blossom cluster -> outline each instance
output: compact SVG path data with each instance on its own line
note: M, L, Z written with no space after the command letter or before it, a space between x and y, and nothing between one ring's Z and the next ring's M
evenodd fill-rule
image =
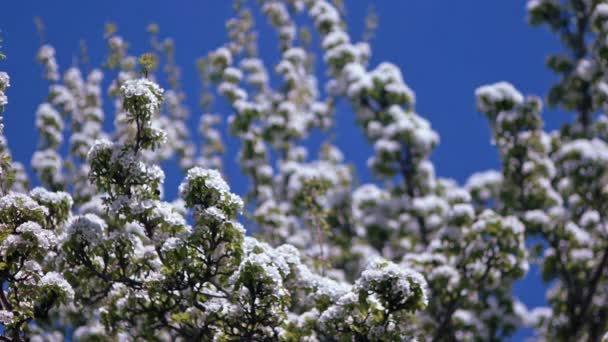
M519 327L533 327L539 340L600 340L608 324L607 297L608 239L604 214L608 211L608 118L603 114L608 96L607 55L608 5L601 1L563 0L529 0L527 8L532 25L546 24L563 39L567 53L549 57L548 66L560 76L547 97L548 103L576 113L576 120L551 133L543 128L541 98L524 95L507 81L480 86L474 94L478 110L487 118L501 162L501 169L473 173L465 184L437 176L431 155L441 139L428 120L416 111L416 97L398 66L385 60L371 66L369 42L357 42L349 32L338 2L326 0L262 0L252 9L246 2L236 1L234 16L227 21L228 41L196 62L203 86L198 132L193 131L172 38L161 38L157 24L149 27L151 51L138 60L113 24L106 28L108 54L102 69L73 66L60 73L53 46L44 43L36 56L49 83L48 97L42 100L34 115L40 143L30 162L40 186L30 188L22 165L13 161L0 128L0 316L3 337L18 341L95 340L400 341L404 340L493 341L508 339ZM336 110L349 111L373 150L366 164L377 179L361 185L347 154L333 142ZM550 283L546 306L528 309L514 294L514 285L534 265L541 268L543 279ZM224 127L240 143L237 161L250 186L244 197L233 193L223 173ZM256 14L267 19L278 38L277 61L262 59L257 50ZM184 175L178 189L166 189L164 165L175 161ZM0 71L0 115L7 104L8 75ZM214 96L221 96L230 106L214 106ZM316 58L312 43L319 41L322 58ZM113 128L108 130L106 116L113 117ZM318 77L319 63L328 72Z

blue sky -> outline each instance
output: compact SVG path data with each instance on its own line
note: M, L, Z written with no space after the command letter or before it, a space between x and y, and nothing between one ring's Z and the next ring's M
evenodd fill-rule
M471 172L498 167L497 152L490 144L490 135L485 117L475 111L474 90L481 85L506 79L526 94L545 95L555 77L543 66L546 54L561 50L558 40L544 28L533 28L526 25L525 0L430 1L426 0L370 1L346 0L349 29L355 37L360 37L364 24L365 13L370 3L375 5L381 21L373 42L372 66L387 60L401 67L406 82L417 94L417 112L429 119L441 136L441 143L432 156L438 175L464 182ZM147 24L155 22L160 25L161 35L173 37L176 43L178 63L182 66L184 87L188 93L193 117L200 113L196 106L198 83L194 60L225 41L224 22L231 12L231 1L223 0L126 1L122 0L87 1L75 0L51 1L20 0L3 2L0 17L4 52L9 58L0 63L0 69L10 73L12 86L8 91L9 102L5 114L6 136L16 159L28 164L37 143L34 121L35 107L46 98L48 84L41 78L42 70L34 61L39 42L33 22L34 16L40 16L46 25L46 41L56 46L61 71L70 65L74 56L78 55L80 39L86 39L92 62L101 62L106 52L102 37L104 24L110 21L117 23L120 32L131 44L133 53L144 53L148 48ZM346 158L357 166L359 179L364 182L373 180L364 163L372 150L355 125L352 113L343 106L337 116L336 142L343 148ZM517 285L517 295L531 306L543 304L544 290L538 280L538 271L532 270L528 278ZM227 171L232 187L242 194L247 185L238 175L234 162L236 148L231 145L228 151ZM261 54L275 61L277 49L272 35L262 34ZM557 111L545 110L547 124L551 129L573 116ZM167 187L175 187L181 179L168 173ZM264 18L256 18L258 22L266 24Z

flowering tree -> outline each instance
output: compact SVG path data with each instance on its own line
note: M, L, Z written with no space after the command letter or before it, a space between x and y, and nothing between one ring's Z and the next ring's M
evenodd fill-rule
M548 93L548 103L576 113L576 120L551 133L543 131L540 98L524 96L506 82L479 87L476 93L478 109L487 117L502 161L502 170L474 173L465 185L437 177L429 157L440 138L428 121L415 112L415 97L396 66L388 62L369 67L370 45L365 41L355 42L346 29L339 5L325 0L262 0L254 10L237 0L235 14L228 22L229 40L197 63L206 91L202 94L199 132L190 131L173 41L159 37L159 27L150 25L151 51L136 59L114 25L106 28L108 55L102 69L93 69L86 74L76 65L61 74L52 45L42 45L37 57L50 84L48 97L35 112L40 145L30 161L40 186L31 188L22 164L13 161L0 127L0 318L3 340L171 340L396 341L417 339L433 341L495 341L507 338L520 327L534 327L539 341L600 340L608 325L608 239L604 216L608 211L608 119L601 113L608 98L608 77L605 73L608 3L596 0L529 0L530 23L548 25L564 41L566 53L550 57L547 65L561 77ZM354 173L330 138L337 101L346 101L374 151L367 162L379 182L358 185ZM213 113L215 94L230 105L229 132L240 143L239 164L251 187L243 199L231 191L222 174L223 141L218 126L224 116ZM526 273L531 262L539 264L551 288L547 294L548 307L529 310L513 296L512 285ZM271 66L257 55L254 13L260 9L277 32L280 61ZM185 175L175 199L165 198L164 173L159 164L175 157ZM312 131L325 132L327 139L313 157L308 138ZM114 131L104 131L104 98L113 103ZM0 116L7 105L8 74L0 71ZM323 59L318 62L309 46L318 35ZM327 70L327 81L322 85L314 73L317 62ZM103 91L105 77L110 76L108 92ZM271 82L270 69L278 75Z

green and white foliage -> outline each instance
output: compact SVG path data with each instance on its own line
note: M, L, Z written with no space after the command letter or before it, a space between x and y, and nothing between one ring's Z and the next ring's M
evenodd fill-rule
M608 211L608 120L604 114L608 97L607 55L608 2L596 0L530 0L527 7L532 25L548 25L565 43L565 52L548 58L548 65L560 78L548 93L548 104L576 113L577 119L550 133L543 129L541 98L522 95L512 84L501 82L480 87L475 93L478 110L487 117L502 168L472 174L465 185L436 176L430 156L440 140L429 121L416 111L416 97L398 66L387 61L370 66L371 48L366 38L359 42L348 32L339 0L265 0L235 2L235 15L227 21L228 41L196 62L203 86L198 132L192 131L173 40L161 37L158 25L149 25L150 51L137 58L114 24L106 26L108 52L100 69L76 64L60 74L54 48L46 42L36 56L50 85L48 94L34 114L40 143L30 162L40 186L30 189L23 165L13 161L0 125L0 319L4 341L137 341L141 340L178 341L505 341L520 327L534 327L538 341L601 340L608 327L608 240L605 215ZM377 181L359 185L354 167L346 163L344 154L333 142L336 102L350 104L353 118L374 150L367 163ZM539 266L549 287L546 307L526 308L513 293L513 285L526 274L531 263ZM229 133L240 143L238 162L250 188L242 198L233 192L222 174L224 139ZM272 66L257 53L256 17L265 17L276 33L279 59ZM175 160L184 174L179 189L165 189L163 165ZM0 116L7 108L8 75L0 71ZM309 138L313 133L325 137L318 149ZM230 108L215 107L214 95L220 95ZM106 117L113 117L113 131L104 131ZM111 113L104 113L104 101L110 101ZM317 76L319 65L326 71L323 78ZM311 46L317 40L322 56Z
M0 178L0 188L3 194L5 193L10 185L10 180L9 180L12 167L11 166L11 158L4 134L3 114L5 107L8 103L8 98L6 94L7 89L10 85L10 76L5 72L0 70Z
M606 76L606 37L608 5L605 1L559 0L529 0L527 6L530 23L534 25L545 25L558 35L564 45L563 52L548 56L546 65L560 77L547 94L547 104L573 113L576 118L556 131L547 132L543 129L542 100L533 96L525 97L510 84L503 82L481 87L476 92L478 109L489 118L494 140L502 160L502 176L497 178L491 187L483 186L480 178L472 183L479 183L480 193L486 191L495 210L503 214L516 216L525 224L527 235L534 238L534 243L529 245L529 251L541 268L544 280L551 283L547 296L548 307L530 310L524 323L536 327L538 340L559 341L583 340L599 341L608 327L608 312L606 300L608 257L608 242L605 229L607 151L605 130Z
M48 319L51 308L73 302L75 294L73 288L64 278L58 265L59 242L65 224L69 218L72 205L72 200L69 194L62 192L50 192L42 188L34 188L29 194L10 192L0 198L0 226L2 230L0 273L4 287L0 295L2 323L4 327L4 335L13 340L23 340L31 322Z

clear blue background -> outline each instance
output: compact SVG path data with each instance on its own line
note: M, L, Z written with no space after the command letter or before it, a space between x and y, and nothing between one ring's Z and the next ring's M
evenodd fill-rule
M504 0L436 1L422 0L372 1L353 0L347 1L347 21L353 36L359 38L364 28L364 19L370 3L374 4L380 19L380 24L372 44L372 65L388 60L401 67L406 82L417 94L417 112L431 121L434 128L441 136L441 143L432 156L439 176L454 178L462 183L472 172L498 167L497 152L490 144L490 136L486 120L475 111L474 90L481 85L506 79L526 94L544 95L555 77L543 66L546 54L561 50L558 40L544 28L531 28L526 24L525 0ZM131 44L130 52L137 55L149 49L146 25L152 22L160 24L161 36L173 36L177 49L177 61L183 72L183 85L189 96L193 128L200 113L197 106L199 85L194 60L226 41L225 21L231 14L231 0L134 1L118 0L90 1L72 0L54 1L14 0L1 3L0 22L3 50L9 59L0 62L0 69L10 73L12 86L8 91L9 102L5 114L6 134L15 159L28 164L37 143L34 121L36 106L46 98L48 84L41 78L42 70L35 62L35 55L40 43L33 21L35 16L40 16L46 25L46 40L56 48L62 73L79 53L79 40L86 39L91 60L95 66L106 56L105 43L102 38L104 24L111 21L118 25L120 34ZM354 122L354 116L343 105L337 114L338 126L336 140L348 160L357 166L359 179L364 183L373 180L364 163L372 151ZM545 285L540 284L538 270L533 268L525 279L517 285L517 296L531 307L544 304ZM235 191L242 194L248 187L234 163L237 147L230 143L226 160L226 172ZM255 17L262 28L261 55L276 61L276 43L263 18ZM550 128L558 127L559 123L573 118L569 114L545 110L545 120ZM181 178L174 167L169 167L167 178L167 192L172 195ZM527 332L520 332L513 340L521 340ZM112 121L111 112L106 110L108 123ZM110 76L106 75L104 87L108 84ZM224 106L222 114L230 114Z

